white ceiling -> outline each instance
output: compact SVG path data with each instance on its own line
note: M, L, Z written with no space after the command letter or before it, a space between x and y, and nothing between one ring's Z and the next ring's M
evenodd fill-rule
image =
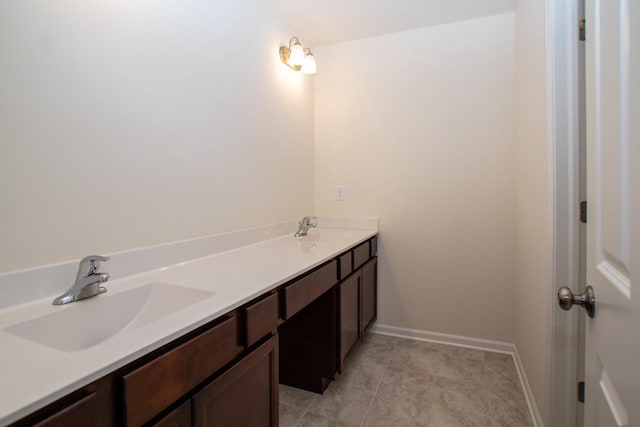
M280 15L302 41L304 45L313 47L321 45L391 33L504 13L515 10L516 0L270 0Z

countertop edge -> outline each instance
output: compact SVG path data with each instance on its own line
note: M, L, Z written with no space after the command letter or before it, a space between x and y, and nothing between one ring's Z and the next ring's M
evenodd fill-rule
M331 252L301 269L274 282L269 283L255 291L242 296L230 304L225 305L224 308L219 308L191 323L179 326L165 336L141 347L127 350L127 354L95 370L88 374L76 379L37 399L27 402L22 406L11 409L0 415L0 425L6 426L54 402L60 398L113 372L192 331L239 307L255 298L280 286L303 274L308 272L334 258L339 254L370 239L378 234L378 230L372 229L359 229L358 232L366 233L358 239L354 240L337 250ZM240 247L234 250L241 250L273 239L265 240ZM346 229L337 231L350 231ZM212 257L220 255L215 253Z

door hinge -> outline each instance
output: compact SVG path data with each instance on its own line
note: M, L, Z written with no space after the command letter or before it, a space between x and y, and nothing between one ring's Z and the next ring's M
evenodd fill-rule
M579 22L579 40L581 41L585 41L586 38L585 19L581 19Z
M585 383L584 381L580 381L578 384L578 401L582 403L586 402L585 401Z
M581 222L586 224L587 222L587 201L583 201L581 202L580 203L580 220Z

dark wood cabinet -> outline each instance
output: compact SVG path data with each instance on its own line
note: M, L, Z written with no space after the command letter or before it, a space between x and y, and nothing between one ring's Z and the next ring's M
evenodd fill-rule
M278 339L276 335L263 344L197 393L192 397L193 425L197 427L214 426L237 427L278 427Z
M338 285L339 292L338 297L339 314L338 329L339 340L338 351L338 371L342 372L347 357L355 346L359 343L364 335L376 320L377 316L377 257L362 261L365 254L361 253L360 258L361 267ZM361 245L353 251L366 247Z
M240 354L243 349L238 342L238 327L237 316L231 315L220 323L173 349L157 357L140 367L122 376L124 419L127 426L138 426L147 422L166 408L181 398Z
M364 333L372 324L376 320L377 314L377 257L374 257L363 266L361 270L362 279L361 283L361 332Z
M354 269L357 269L363 264L370 258L370 242L368 241L359 245L353 249L353 265Z
M360 338L360 303L361 273L353 274L339 285L339 320L339 350L340 356L339 361L340 365L338 369L342 372L345 358Z
M78 426L110 427L121 424L117 418L118 408L112 397L116 389L115 382L112 375L108 375L73 392L13 423L11 427L24 426L55 427Z
M351 251L349 251L339 256L338 260L339 264L339 280L345 279L353 270L353 256Z
M262 338L268 335L276 332L278 324L279 316L278 293L271 293L266 297L258 301L253 303L244 309L246 326L245 328L245 336L244 340L247 347L251 347Z
M187 400L186 402L182 403L179 407L175 409L155 423L152 423L153 427L191 427L191 401Z
M323 393L334 378L337 371L337 294L337 286L332 286L329 290L309 304L302 310L279 326L278 331L280 339L280 383L317 393Z
M298 312L332 288L337 282L337 261L333 260L299 279L295 280L292 284L285 286L284 290L285 302L285 319L289 319Z
M219 426L278 427L278 384L282 383L322 394L338 372L342 372L345 360L377 317L377 240L373 238L343 252L310 271L258 296L245 304L91 383L16 422L12 426L35 426L50 427L80 425L105 427L150 425L162 427Z
M32 425L39 427L62 427L78 425L83 425L88 420L94 420L97 414L96 409L96 398L95 393L90 393L77 401L59 410L55 413L47 417L41 421Z

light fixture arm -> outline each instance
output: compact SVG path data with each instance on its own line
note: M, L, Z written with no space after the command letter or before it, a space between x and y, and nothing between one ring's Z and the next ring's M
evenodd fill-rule
M291 40L290 38L288 49L289 47L289 52L291 49L291 48L294 38L296 42L296 43L300 43L299 39L297 38L299 37L294 36L292 38L291 36Z
M281 61L288 67L297 72L302 71L306 74L316 74L315 58L314 60L311 48L304 48L301 43L298 37L295 36L290 38L288 46L280 46L279 53Z
M280 58L282 62L290 68L296 71L300 71L302 67L299 65L292 65L289 63L291 52L291 48L295 38L295 43L300 43L298 37L294 36L289 40L289 46L281 46L279 50Z

